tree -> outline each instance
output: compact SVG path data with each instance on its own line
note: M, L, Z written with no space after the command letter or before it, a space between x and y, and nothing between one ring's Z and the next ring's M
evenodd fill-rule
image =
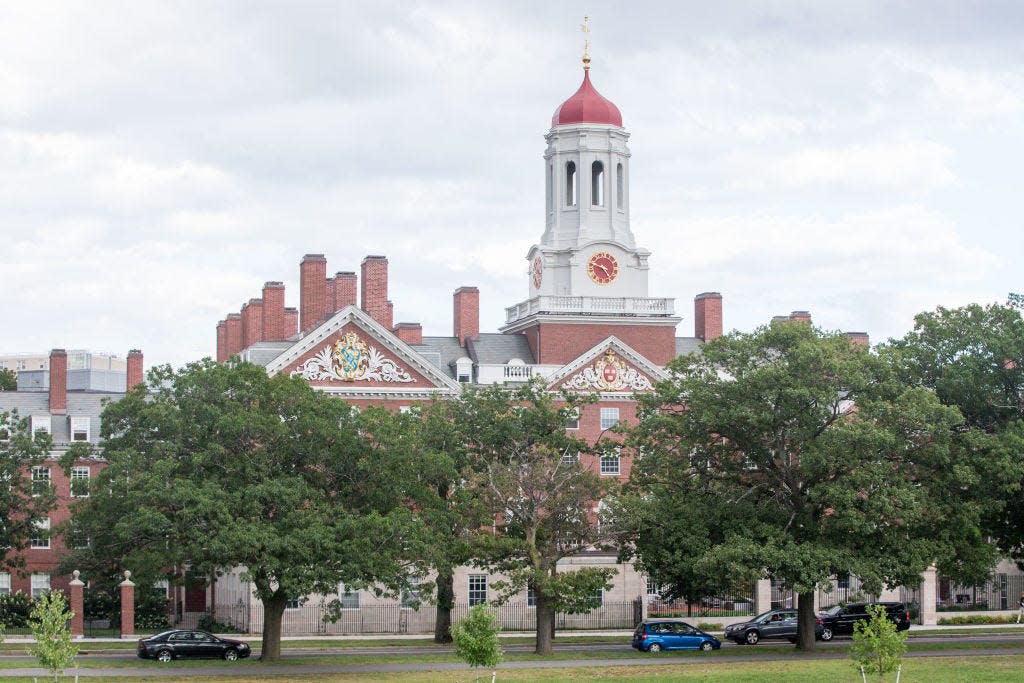
M4 367L0 369L0 391L17 391L17 376L13 371Z
M503 655L498 636L501 629L496 618L484 604L478 604L471 609L468 616L451 629L454 645L455 653L472 667L489 667L495 669L492 673L492 683L496 678L496 667L501 661Z
M885 605L869 605L867 608L870 619L856 622L854 626L853 643L850 649L850 655L863 674L866 669L877 673L880 681L884 680L884 674L896 670L900 665L906 649L906 633L898 631L894 622L888 618Z
M607 530L602 531L593 510L607 489L598 475L582 466L579 455L591 451L590 445L566 433L565 425L585 399L568 393L552 395L538 381L517 389L494 387L465 390L458 404L459 421L481 494L495 520L495 535L489 537L489 546L479 561L503 573L507 579L494 585L503 599L529 588L536 598L536 654L551 654L556 612L585 612L597 606L593 595L609 587L608 582L615 570L592 568L558 572L558 562L595 546L610 536Z
M17 568L24 566L24 559L21 553L29 546L31 539L40 536L40 524L47 519L48 512L55 506L56 500L48 479L33 482L33 468L42 466L52 447L52 440L47 432L41 430L34 434L30 433L29 419L20 418L16 411L0 412L0 481L5 482L0 488L0 548L6 549L6 553L0 559L0 567Z
M244 362L231 367L204 360L176 372L165 366L149 371L149 394L139 386L103 412L106 467L75 514L92 540L88 553L151 577L171 570L180 581L183 566L200 577L242 566L265 610L261 660L280 658L281 621L287 601L313 593L333 594L342 580L349 586L376 582L394 587L405 581L405 569L398 557L414 522L392 470L360 428L359 416L346 403L309 387L303 380L282 375L268 377L263 368Z
M73 662L78 652L78 647L72 643L68 622L75 614L69 609L62 593L54 591L42 595L36 599L29 622L35 642L29 646L29 653L37 658L42 666L48 669L56 682Z
M1024 492L1020 483L1024 477L1024 322L1020 310L1011 306L973 304L957 309L941 308L916 316L914 330L883 349L906 383L931 390L946 405L955 406L965 418L965 426L956 434L961 458L978 471L973 508L981 521L982 535L995 537L999 547L1020 561L1024 561ZM965 583L983 582L991 566L990 558L982 556L976 562L952 561L939 566L944 575L962 578Z
M950 436L961 419L957 411L942 406L930 391L903 387L883 361L842 334L823 334L805 323L777 323L749 334L733 333L704 344L700 355L685 356L670 363L671 378L641 400L640 423L632 439L644 447L636 482L649 504L663 509L708 511L695 548L671 548L695 568L680 590L729 579L745 582L767 575L779 579L798 593L799 648L814 648L814 591L836 575L856 574L870 593L914 579L939 552L932 538L942 514L956 505L949 489L934 491L927 486L944 472L946 486L976 474L954 462ZM643 528L634 544L646 565L651 552ZM664 561L654 556L650 564L664 567Z

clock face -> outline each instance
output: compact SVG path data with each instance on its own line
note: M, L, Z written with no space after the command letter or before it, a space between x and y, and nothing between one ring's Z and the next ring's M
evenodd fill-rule
M540 255L534 258L531 267L532 281L535 288L540 288L543 278L543 261Z
M590 257L587 264L587 272L592 281L598 284L608 284L615 280L617 276L619 268L617 261L613 255L607 252L597 252Z

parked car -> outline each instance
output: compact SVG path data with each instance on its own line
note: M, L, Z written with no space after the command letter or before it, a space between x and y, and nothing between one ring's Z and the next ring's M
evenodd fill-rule
M634 631L632 642L632 647L638 650L655 653L664 650L689 649L696 649L704 651L716 650L721 647L721 641L715 637L690 625L683 621L675 619L653 619L644 621Z
M771 639L785 639L795 643L797 639L798 625L798 614L796 609L774 609L759 615L747 622L728 625L725 629L725 637L734 641L739 644L755 644L762 640ZM822 639L823 623L819 617L815 619L815 639Z
M231 661L247 657L251 654L250 646L242 641L220 638L204 631L194 630L170 630L151 637L139 640L137 654L139 658L151 658L165 663L175 659L192 657L197 658L221 658Z
M824 625L821 639L826 641L830 640L836 635L849 635L853 633L855 624L859 621L866 621L871 618L867 611L867 607L873 605L880 605L885 607L888 618L896 624L898 630L906 630L910 628L910 617L903 602L887 602L871 603L859 602L857 603L850 603L844 606L835 606L818 615Z

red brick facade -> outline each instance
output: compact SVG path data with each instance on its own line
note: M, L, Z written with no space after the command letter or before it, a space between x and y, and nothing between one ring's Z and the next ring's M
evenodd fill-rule
M49 402L51 415L63 415L67 413L67 352L63 349L52 349L50 356L50 371Z
M268 281L263 285L262 330L262 339L268 341L280 341L288 336L284 334L285 326L284 312L285 306L285 288L282 282L276 281Z
M361 267L362 287L360 307L376 321L389 331L393 326L393 308L388 298L388 262L385 256L367 256L362 262Z
M722 308L722 295L716 292L708 292L697 295L694 304L695 309L694 318L695 337L704 341L708 341L722 335L723 331Z
M580 322L582 323L539 323L523 331L526 336L537 363L546 365L567 364L611 335L616 337L655 364L662 367L675 357L675 325L636 325Z
M262 340L263 326L263 299L253 298L243 305L241 313L242 317L242 340L243 348L246 348Z
M126 381L126 389L130 389L144 382L144 360L142 352L137 349L132 349L129 353L127 358Z
M325 319L328 313L327 286L326 274L327 270L327 261L323 254L308 254L303 257L300 266L300 327L303 332L310 330L320 322Z
M465 286L456 289L453 299L453 336L457 338L461 346L466 346L466 340L478 338L480 334L480 301L478 288Z

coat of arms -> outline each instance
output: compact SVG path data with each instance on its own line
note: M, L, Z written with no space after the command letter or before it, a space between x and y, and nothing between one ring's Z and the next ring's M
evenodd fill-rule
M628 367L624 361L618 357L614 350L610 348L590 367L585 368L566 382L566 386L576 389L596 389L600 391L613 391L630 390L637 391L653 389L651 381L635 369Z
M392 360L385 358L381 352L370 346L355 333L350 331L335 342L322 348L319 353L308 359L291 373L292 376L299 375L308 380L333 380L346 382L365 381L398 382L405 383L414 381L413 377Z

